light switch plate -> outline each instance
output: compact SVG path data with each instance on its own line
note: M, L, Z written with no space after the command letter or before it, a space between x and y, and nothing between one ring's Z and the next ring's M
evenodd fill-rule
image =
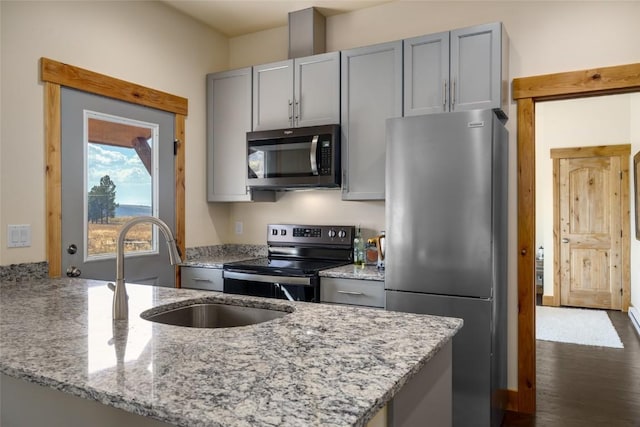
M243 222L239 221L236 221L235 224L235 234L239 234L237 235L243 234Z
M7 247L11 248L16 247L31 247L31 228L29 224L13 225L9 224L7 230Z

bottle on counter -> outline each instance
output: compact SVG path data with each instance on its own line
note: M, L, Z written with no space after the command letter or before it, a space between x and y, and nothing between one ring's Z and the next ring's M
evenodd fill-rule
M364 267L365 263L365 243L362 235L360 226L356 227L356 231L353 242L354 251L353 258L354 265L360 267Z
M366 265L375 266L377 265L378 257L378 252L376 238L369 238L365 247L365 251Z

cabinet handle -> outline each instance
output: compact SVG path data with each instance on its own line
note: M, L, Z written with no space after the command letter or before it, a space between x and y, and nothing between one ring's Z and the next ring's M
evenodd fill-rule
M206 278L201 278L195 277L194 276L193 281L207 282L211 282L211 280Z
M293 128L293 104L291 99L289 99L288 102L288 118L291 125Z
M342 184L341 182L342 188L342 192L344 193L348 192L348 186L347 179L346 174L347 176L347 172L344 168L342 171Z
M337 293L351 295L365 295L365 294L361 292L349 291L337 290Z
M443 80L443 111L445 111L447 110L446 106L447 100L447 80Z
M455 108L456 98L456 81L457 80L453 79L452 87L451 104L451 108L452 112Z
M299 100L295 99L294 112L294 126L299 126L300 108L300 104Z

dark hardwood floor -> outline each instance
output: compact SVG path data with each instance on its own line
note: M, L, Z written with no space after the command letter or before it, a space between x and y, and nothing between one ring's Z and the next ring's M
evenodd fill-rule
M632 325L627 313L616 311L607 311L609 316L623 343L624 349L598 347L543 341L537 340L537 400L537 410L534 416L508 413L502 426L551 426L572 427L607 426L616 427L621 426L640 427L640 339Z

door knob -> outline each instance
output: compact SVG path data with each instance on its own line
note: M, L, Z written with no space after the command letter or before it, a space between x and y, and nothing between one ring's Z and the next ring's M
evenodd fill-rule
M569 239L565 238L563 238L562 241L562 243L569 243Z
M77 277L81 275L81 270L78 268L74 266L69 266L66 271L66 275L69 277Z

